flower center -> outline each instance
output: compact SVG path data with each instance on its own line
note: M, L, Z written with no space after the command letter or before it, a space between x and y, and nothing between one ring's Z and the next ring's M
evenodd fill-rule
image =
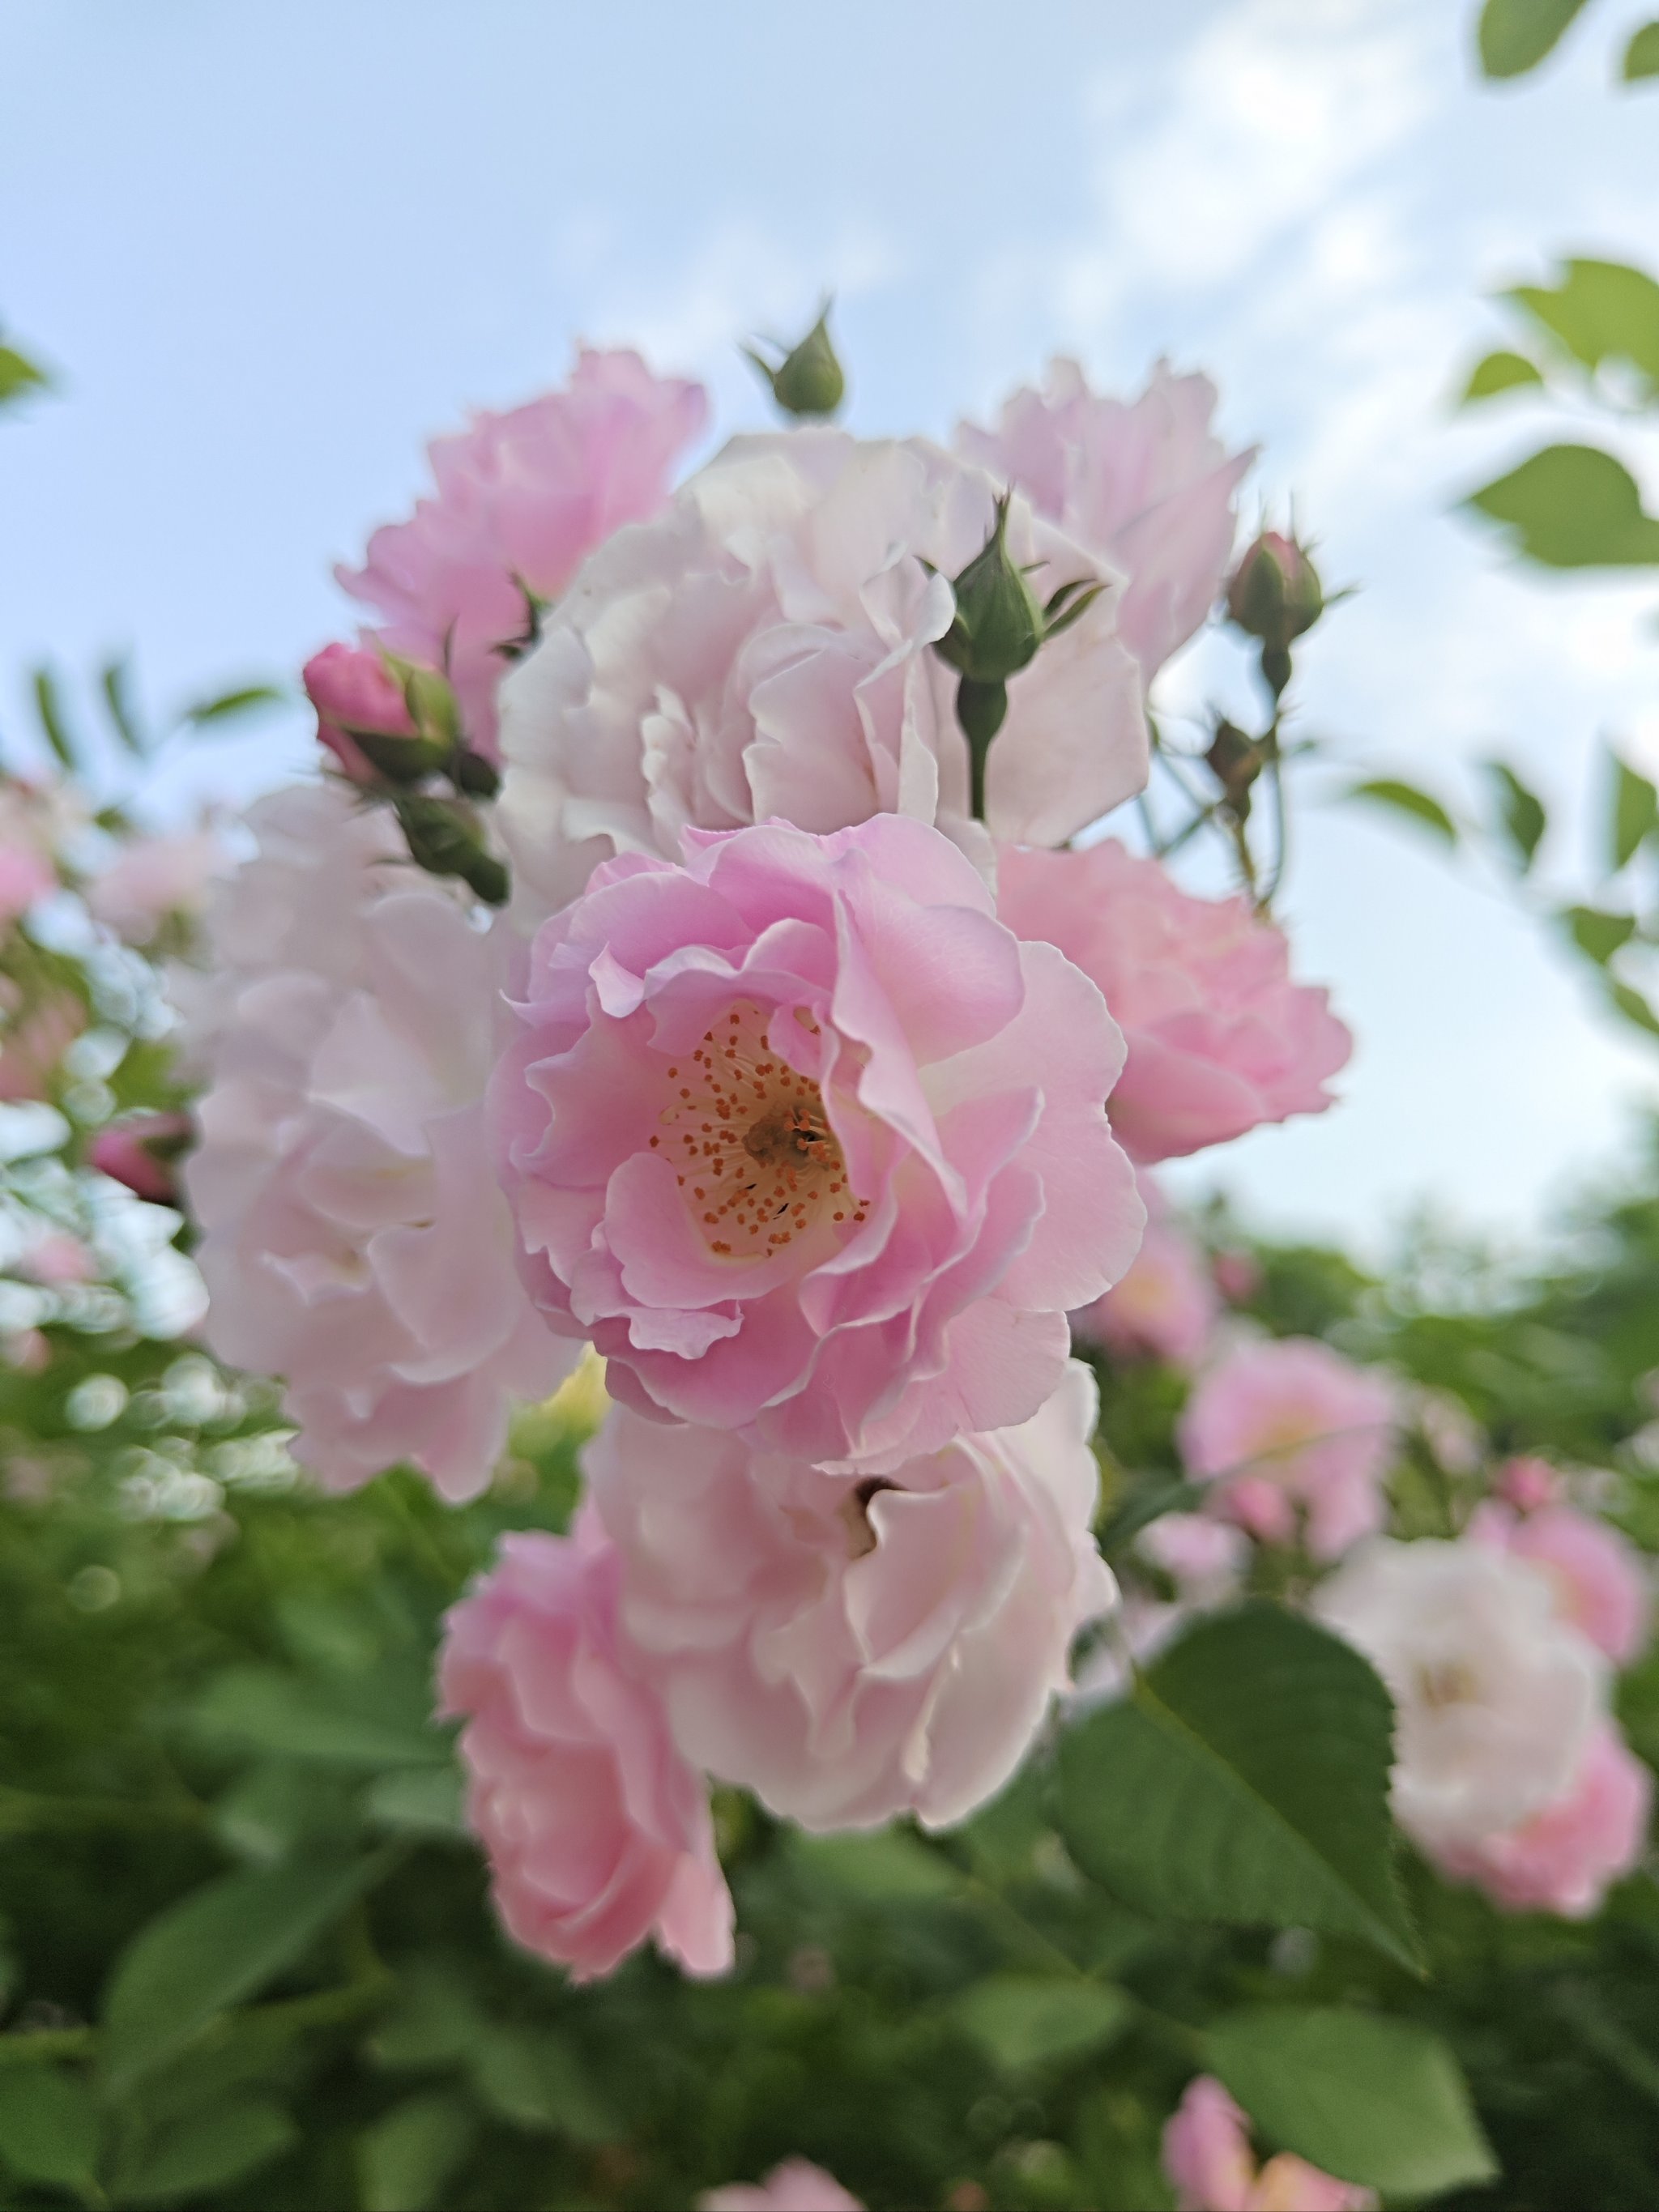
M710 1252L722 1257L765 1257L781 1250L821 1221L849 1226L864 1221L866 1206L850 1192L841 1149L829 1124L818 1085L789 1066L766 1045L766 1012L749 1001L738 1001L708 1031L690 1057L667 1068L673 1095L649 1144L669 1159Z
M1418 1690L1421 1699L1431 1710L1437 1711L1473 1699L1479 1687L1471 1668L1462 1662L1453 1660L1420 1667L1418 1671Z

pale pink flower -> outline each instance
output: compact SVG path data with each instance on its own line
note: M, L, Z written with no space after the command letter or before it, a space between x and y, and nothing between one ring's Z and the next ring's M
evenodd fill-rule
M1069 1688L1068 1649L1079 1626L1110 1607L1115 1589L1090 1534L1098 1477L1090 1443L1097 1401L1088 1370L1073 1362L1040 1413L1018 1429L969 1437L878 1477L837 1474L755 1449L727 1431L689 1428L670 1434L617 1405L585 1455L593 1502L623 1558L623 1621L662 1692L676 1743L697 1766L756 1793L773 1811L816 1831L872 1826L908 1812L932 1827L957 1822L1002 1786L1024 1757L1054 1695Z
M130 945L147 945L171 916L192 918L203 913L215 883L229 873L234 863L221 836L206 827L194 831L136 836L121 848L114 860L84 887L85 902L93 917Z
M1215 1483L1208 1509L1232 1520L1264 1542L1290 1544L1300 1532L1315 1559L1335 1559L1357 1540L1381 1528L1386 1507L1382 1484L1396 1446L1395 1393L1382 1375L1359 1368L1316 1339L1289 1339L1243 1343L1200 1378L1180 1418L1176 1434L1183 1463L1194 1480Z
M1243 1305L1255 1297L1262 1285L1263 1276L1261 1264L1251 1253L1243 1249L1229 1249L1216 1254L1212 1262L1212 1275L1217 1290L1230 1304Z
M97 1279L100 1271L95 1256L82 1239L66 1231L55 1230L44 1232L26 1248L17 1263L17 1273L27 1279L45 1286L58 1287L82 1285Z
M823 834L890 811L944 828L989 870L985 830L970 820L968 748L955 714L957 675L932 649L954 618L953 577L981 552L992 528L997 487L989 477L924 441L861 441L830 428L738 438L688 481L660 521L620 535L596 556L502 690L502 732L507 772L499 811L520 880L551 907L579 892L594 863L616 853L678 856L684 828L729 829L776 817ZM1040 844L1060 842L1142 787L1148 744L1138 667L1115 633L1116 584L1010 682L1008 717L989 750L985 806L994 835ZM1092 557L1015 499L1006 542L1040 594L1100 573Z
M719 1974L732 1962L732 1904L715 1856L705 1786L672 1745L659 1700L639 1678L617 1614L618 1559L587 1512L568 1539L536 1533L507 1534L494 1567L448 1614L438 1667L441 1715L465 1717L459 1749L468 1776L467 1819L489 1856L495 1903L508 1932L527 1949L569 1966L579 1982L607 1973L649 1936L692 1973Z
M504 1169L537 1300L560 1331L588 1334L608 1361L607 1388L636 1409L732 1429L815 1462L854 1462L867 1474L973 1430L1007 1426L1030 1417L1060 1379L1068 1351L1066 1311L1097 1296L1133 1257L1144 1209L1103 1110L1122 1047L1097 992L1050 946L1021 945L997 922L981 878L948 839L919 823L886 815L825 838L779 823L718 836L687 833L684 866L632 854L596 870L588 892L538 933L518 1037L491 1092Z
M1313 1596L1314 1613L1370 1660L1391 1692L1396 1711L1394 1807L1401 1825L1434 1855L1474 1845L1529 1820L1565 1793L1600 1715L1607 1681L1606 1662L1586 1639L1557 1616L1544 1575L1528 1563L1469 1540L1402 1542L1376 1536L1358 1548Z
M1095 1304L1071 1316L1074 1334L1122 1357L1151 1356L1176 1365L1195 1366L1206 1348L1219 1310L1209 1263L1193 1239L1168 1212L1148 1177L1141 1176L1140 1187L1148 1211L1147 1224L1137 1255L1124 1276Z
M182 1113L152 1112L132 1115L100 1131L88 1146L87 1156L89 1164L146 1200L172 1206L178 1194L177 1155L191 1130L190 1118Z
M1200 2075L1190 2081L1179 2106L1164 2129L1163 2170L1176 2194L1178 2212L1372 2212L1379 2200L1371 2190L1340 2180L1291 2153L1278 2153L1258 2169L1251 2148L1246 2117L1220 2082L1212 2076Z
M402 689L380 653L372 647L335 642L323 648L307 661L301 674L304 688L318 715L318 739L334 757L340 772L354 783L365 784L376 781L376 771L349 733L351 729L408 738L416 734Z
M1136 1540L1136 1550L1174 1579L1184 1603L1206 1608L1221 1604L1238 1593L1251 1556L1248 1535L1238 1527L1199 1514L1170 1512L1162 1515L1141 1531Z
M1218 393L1202 374L1174 375L1161 360L1140 397L1129 403L1094 393L1075 361L1052 360L1045 390L1019 389L1006 402L994 432L963 424L957 443L970 457L1024 492L1036 509L1129 579L1118 628L1148 679L1203 623L1219 592L1230 563L1237 529L1233 495L1255 457L1254 448L1230 456L1210 428Z
M477 412L465 432L434 441L428 448L436 494L418 501L412 518L374 531L362 569L337 569L342 587L383 619L380 641L395 653L447 673L459 702L468 743L495 760L498 682L532 628L532 604L557 599L585 557L624 525L647 520L662 507L673 465L704 426L708 397L698 384L655 377L635 352L580 350L568 386L505 413Z
M1325 1082L1347 1062L1351 1033L1331 1012L1326 990L1291 982L1286 940L1276 926L1255 915L1243 895L1208 901L1182 892L1161 863L1107 840L1079 852L1003 849L999 855L999 912L1020 938L1053 942L1099 985L1127 1043L1127 1065L1110 1103L1114 1129L1133 1158L1144 1163L1193 1152L1297 1113L1321 1112L1333 1102Z
M1439 1850L1433 1856L1444 1874L1478 1883L1499 1905L1511 1911L1542 1911L1575 1920L1588 1917L1598 1910L1608 1886L1633 1869L1645 1846L1653 1798L1653 1777L1646 1765L1632 1753L1610 1717L1597 1722L1565 1792L1516 1828L1491 1835L1476 1844Z
M729 2184L703 2193L696 2201L700 2212L864 2212L862 2201L854 2197L828 2172L802 2158L786 2160L773 2169L760 2185Z
M58 885L57 869L45 854L29 845L0 844L0 921L14 921L40 899L51 894Z
M541 1398L572 1363L532 1312L518 1277L512 1222L490 1165L481 1097L497 1048L507 947L501 928L481 933L461 897L409 865L388 814L359 811L343 786L298 786L260 800L247 817L259 849L222 892L210 919L212 974L184 1042L208 1079L185 1183L204 1237L197 1258L210 1295L207 1341L227 1363L286 1378L285 1408L301 1431L294 1449L329 1488L350 1488L406 1457L453 1499L474 1494L490 1479L514 1402Z
M82 1001L65 990L46 998L29 1011L14 1013L0 1034L0 1102L13 1103L46 1098L66 1048L86 1027L87 1012ZM0 1006L4 1006L16 987L0 978Z
M1542 1570L1554 1595L1558 1611L1619 1668L1629 1666L1647 1644L1652 1598L1644 1556L1626 1537L1601 1520L1561 1504L1520 1516L1497 1500L1486 1500L1472 1515L1468 1532L1475 1540L1506 1549Z
M1493 1494L1518 1512L1529 1513L1559 1502L1561 1492L1560 1480L1555 1469L1547 1462L1534 1456L1516 1456L1502 1463L1492 1480Z

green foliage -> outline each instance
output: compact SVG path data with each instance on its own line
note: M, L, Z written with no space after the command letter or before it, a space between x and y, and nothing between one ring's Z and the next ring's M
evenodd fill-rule
M1650 781L1638 774L1615 754L1610 757L1613 776L1609 841L1610 870L1616 874L1629 863L1641 845L1659 829L1659 793Z
M1599 448L1577 444L1556 444L1541 450L1511 471L1471 495L1468 503L1513 530L1517 550L1543 565L1558 568L1645 566L1659 562L1659 520L1644 514L1635 479L1618 459Z
M1494 789L1499 826L1513 861L1523 872L1531 867L1548 823L1545 805L1508 764L1495 761L1484 764Z
M1462 398L1465 405L1518 389L1540 387L1544 380L1534 363L1513 350L1498 349L1486 356L1472 370Z
M1637 927L1635 916L1581 906L1576 906L1563 909L1562 919L1577 948L1589 958L1602 966L1631 939Z
M1626 82L1644 82L1659 75L1659 21L1652 21L1638 28L1632 36L1626 48L1621 66L1621 76Z
M1585 3L1583 0L1485 0L1478 21L1477 38L1479 58L1484 74L1490 79L1510 79L1528 73L1549 55Z
M1643 271L1626 264L1578 257L1566 261L1560 281L1550 287L1517 286L1507 295L1571 359L1594 373L1610 362L1621 362L1639 373L1650 386L1659 386L1659 283Z
M1344 796L1385 808L1429 828L1449 845L1455 844L1458 834L1455 823L1440 802L1414 785L1396 778L1379 778L1364 781L1352 787Z
M48 389L52 381L44 370L21 351L0 342L0 411L24 397Z
M101 2117L89 2088L77 2075L50 2065L38 2065L0 2075L0 2159L22 2180L58 2185L85 2197L95 2185L101 2133Z
M1279 2008L1235 2014L1212 2030L1207 2047L1214 2070L1269 2139L1340 2178L1414 2200L1493 2178L1498 2168L1473 2111L1460 2068L1443 2041L1413 2025L1344 2009Z

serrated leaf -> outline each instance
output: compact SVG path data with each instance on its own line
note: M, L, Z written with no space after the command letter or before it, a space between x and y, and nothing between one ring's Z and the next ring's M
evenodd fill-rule
M1419 787L1397 778L1375 778L1351 787L1344 795L1348 799L1365 801L1405 815L1434 831L1449 843L1455 843L1459 833L1454 820L1441 803Z
M1607 981L1607 996L1612 1007L1628 1022L1649 1036L1659 1037L1659 1017L1643 995L1628 985L1610 977Z
M1624 360L1654 382L1659 382L1659 283L1644 271L1625 264L1586 258L1568 259L1559 281L1552 287L1515 287L1506 295L1575 359L1592 372L1609 360Z
M300 2133L288 2112L268 2097L233 2096L164 2131L122 2181L115 2199L119 2204L168 2206L217 2189L255 2171L292 2146Z
M1134 2007L1122 1991L1110 1985L1085 1980L1011 1974L993 1975L970 1986L950 2006L951 2017L995 2065L1011 2072L1066 2062L1112 2041L1131 2021Z
M1579 906L1562 909L1560 917L1580 951L1597 963L1603 964L1627 943L1638 927L1634 916Z
M1394 1708L1385 1688L1364 1660L1335 1638L1273 1605L1256 1604L1201 1622L1139 1680L1131 1699L1097 1711L1062 1737L1059 1764L1062 1833L1076 1863L1128 1903L1153 1914L1243 1925L1299 1926L1360 1937L1415 1970L1416 1947L1395 1877L1388 1798Z
M445 2200L446 2186L463 2159L477 2130L476 2117L462 2098L441 2093L414 2098L398 2106L364 2132L357 2142L362 2212L430 2212Z
M29 393L49 388L51 380L39 366L19 350L8 345L0 344L0 408Z
M320 1763L372 1769L447 1763L449 1754L447 1738L428 1725L422 1711L387 1711L374 1693L374 1683L316 1684L274 1668L249 1666L228 1668L211 1680L193 1711L193 1724L204 1735L235 1741L269 1753Z
M1511 350L1498 349L1486 356L1473 369L1462 397L1462 404L1469 404L1517 388L1541 386L1543 380L1540 372L1530 360Z
M1415 2199L1493 2179L1498 2169L1476 2118L1457 2062L1440 2039L1415 2024L1335 2008L1275 2008L1235 2014L1212 2028L1208 2039L1210 2067L1270 2141L1340 2179L1377 2190L1391 2198Z
M1599 448L1560 443L1541 450L1505 476L1471 494L1466 502L1514 530L1517 551L1541 564L1558 568L1643 566L1659 562L1659 521L1644 512L1637 483L1620 461Z
M1505 80L1526 74L1548 56L1583 7L1586 0L1486 0L1479 20L1477 42L1481 68L1488 79Z
M105 1997L101 2058L108 2082L118 2094L179 2051L216 2014L252 1995L300 1958L374 1879L381 1862L371 1859L343 1862L304 1857L272 1869L229 1875L189 1893L143 1927L117 1960Z
M259 684L238 688L197 702L183 709L180 720L198 728L223 723L259 708L287 703L287 696L278 686Z
M1544 805L1506 763L1492 760L1483 764L1493 784L1498 805L1499 824L1516 862L1523 873L1530 868L1548 823Z
M1638 28L1627 43L1621 66L1621 76L1626 82L1641 82L1659 76L1659 21L1652 21Z
M101 2117L89 2086L79 2076L47 2065L30 2064L0 2075L0 2158L21 2179L83 2191L94 2182L100 2144Z
M1644 841L1659 827L1659 792L1650 781L1629 767L1616 755L1613 755L1613 787L1610 845L1613 873L1626 866Z

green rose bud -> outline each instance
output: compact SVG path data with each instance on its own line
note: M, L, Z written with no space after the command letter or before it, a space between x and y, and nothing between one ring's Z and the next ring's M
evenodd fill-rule
M1245 554L1227 587L1226 611L1237 627L1277 653L1286 653L1291 643L1318 621L1326 604L1321 582L1304 546L1279 533L1269 532L1261 534Z
M476 817L462 802L418 793L400 793L393 801L393 808L407 842L411 859L428 873L459 878L484 903L499 906L506 902L510 888L507 868L485 849Z
M750 347L741 349L769 385L778 406L794 418L832 416L841 405L846 392L846 378L829 335L827 304L814 327L775 366Z

